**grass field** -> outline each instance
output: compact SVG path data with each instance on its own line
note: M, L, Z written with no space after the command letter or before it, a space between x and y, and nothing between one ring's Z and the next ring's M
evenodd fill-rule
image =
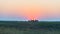
M23 21L25 22L19 21L0 21L0 34L60 34L60 22L29 22Z

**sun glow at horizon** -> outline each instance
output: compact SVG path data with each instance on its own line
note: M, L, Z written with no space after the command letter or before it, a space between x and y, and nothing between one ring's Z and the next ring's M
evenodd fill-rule
M6 18L11 18L15 17L16 18L20 18L21 20L21 15L23 20L24 18L25 16L25 19L30 20L35 19L33 20L38 19L50 19L55 18L53 19L58 18L60 19L60 0L0 0L0 19L1 17Z

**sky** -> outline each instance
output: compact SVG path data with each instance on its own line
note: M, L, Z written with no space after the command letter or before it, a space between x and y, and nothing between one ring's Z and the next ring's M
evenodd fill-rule
M10 20L14 21L12 20L21 21L30 20L35 19L43 21L60 21L60 0L0 0L0 20Z

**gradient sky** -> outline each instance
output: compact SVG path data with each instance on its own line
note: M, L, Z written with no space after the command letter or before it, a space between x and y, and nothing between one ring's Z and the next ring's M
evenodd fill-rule
M20 21L25 20L36 19L45 21L49 20L47 21L60 21L60 0L0 0L0 20L22 20Z

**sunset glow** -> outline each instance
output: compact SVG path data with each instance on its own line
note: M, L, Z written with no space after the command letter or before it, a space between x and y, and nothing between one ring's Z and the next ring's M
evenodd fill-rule
M60 18L60 0L0 0L0 20L10 20L8 19L12 20L10 19L17 20L30 20L34 19L43 20L59 20Z

